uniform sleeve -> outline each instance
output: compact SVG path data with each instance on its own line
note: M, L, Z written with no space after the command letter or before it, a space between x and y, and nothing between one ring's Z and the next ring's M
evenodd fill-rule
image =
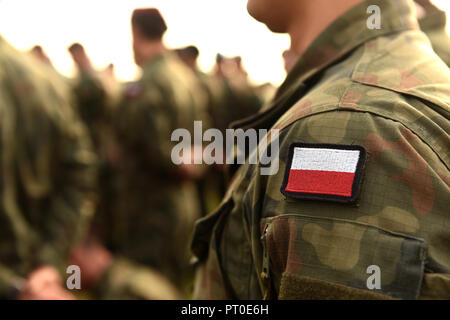
M85 127L76 119L72 119L71 123L61 123L55 134L55 144L57 148L55 157L58 161L54 164L53 187L54 196L52 196L49 211L48 222L43 229L44 241L40 256L43 263L48 262L57 266L61 265L59 260L63 259L62 263L64 265L71 247L79 241L86 232L95 209L97 189L97 160ZM59 127L64 124L65 128Z
M171 108L164 103L163 91L154 88L144 91L137 84L136 87L128 88L125 93L125 97L117 111L115 118L115 125L117 138L122 160L136 162L127 164L134 167L149 168L163 176L168 174L172 174L175 167L172 163L171 158L172 147L171 136L174 125L175 114L170 114ZM145 163L137 163L137 161L142 161ZM136 90L136 96L132 92Z
M56 112L51 112L46 119L41 120L43 124L48 124L49 142L38 138L33 141L36 159L49 162L51 168L47 173L50 184L50 192L42 213L45 219L40 231L42 238L42 242L38 257L38 261L43 264L51 264L64 271L67 264L67 258L70 250L81 238L85 233L95 209L97 190L97 178L98 160L93 149L92 142L84 125L73 110L63 92L59 93L55 87L55 94L49 102L60 109Z
M447 239L450 235L445 225L450 221L445 203L449 196L448 169L439 154L440 150L434 150L419 137L421 132L412 132L413 126L362 112L334 111L301 119L288 128L280 143L280 169L277 175L271 176L263 187L264 193L253 199L253 203L259 203L263 199L263 207L250 213L261 226L269 229L266 242L270 259L272 279L277 296L283 298L315 297L320 299L332 296L345 296L349 298L373 298L368 294L380 295L384 298L414 299L419 297L423 278L427 279L432 273L448 272L449 250ZM292 144L300 142L311 144L319 147L328 144L336 145L338 149L346 146L361 146L367 153L360 184L356 185L359 193L355 203L340 203L323 196L311 195L304 198L280 194L280 188L285 186L283 180L292 174L293 165L288 151ZM444 133L437 128L431 128L431 122L424 122L424 126L438 135ZM319 181L315 187L320 190L329 188L328 181ZM347 164L348 160L342 160L336 165L340 168ZM335 183L341 188L341 180ZM252 237L254 244L258 234ZM331 167L337 166L325 161Z
M19 276L14 272L4 265L0 264L0 299L14 299L17 295L20 290L21 285L24 279Z
M76 99L77 107L81 117L88 125L90 127L96 125L94 124L104 117L106 113L107 93L100 79L92 72L82 72L74 86L74 92Z
M449 272L449 217L446 203L450 195L448 169L437 153L416 134L401 123L362 112L333 111L300 119L280 134L279 170L277 174L266 177L260 175L260 166L250 167L233 190L234 206L228 213L223 214L203 232L197 225L197 233L210 234L208 251L204 254L206 265L211 265L215 273L203 272L201 276L205 284L224 282L224 287L237 298L245 299L266 296L281 299L415 299L426 296L430 291L441 298L448 298ZM298 142L321 146L326 145L363 147L367 153L359 195L356 203L340 203L314 197L300 199L282 194L280 190L289 169L289 146ZM259 277L265 273L269 275L269 282ZM201 241L197 240L196 249L201 248Z

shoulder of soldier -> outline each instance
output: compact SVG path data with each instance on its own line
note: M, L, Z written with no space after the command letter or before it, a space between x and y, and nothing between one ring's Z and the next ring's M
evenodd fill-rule
M350 113L367 113L373 116L392 120L400 123L418 135L437 150L441 149L440 144L447 145L444 133L450 130L449 124L450 86L449 80L450 72L432 51L430 47L418 45L411 50L410 46L405 47L405 39L402 35L399 39L381 39L370 42L365 45L364 52L352 68L350 77L344 67L340 72L347 75L336 78L336 74L328 79L326 72L323 80L283 115L273 127L282 130L299 121L309 121L308 118L327 118L326 114L335 111L346 111ZM422 43L424 35L420 32L409 34L409 41ZM339 127L345 125L334 122L334 126ZM435 138L431 139L431 132L435 133Z
M66 121L62 119L75 115L71 103L72 93L68 82L63 81L61 77L56 76L54 72L50 72L47 66L38 63L28 55L17 50L1 39L0 44L0 80L3 85L8 84L7 92L18 100L23 102L21 106L26 105L27 109L24 114L30 114L30 110L39 109L40 116L50 116L53 121Z
M141 95L143 92L143 87L142 83L138 82L129 82L124 85L123 90L124 98L127 100L134 100L141 96Z
M450 66L450 38L447 33L444 27L443 29L433 30L426 32L427 35L430 40L434 50L439 57L448 65L446 66Z

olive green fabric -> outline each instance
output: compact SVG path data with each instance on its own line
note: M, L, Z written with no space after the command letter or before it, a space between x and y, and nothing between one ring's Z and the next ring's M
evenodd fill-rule
M447 298L439 288L448 284L448 278L444 276L450 265L450 217L448 209L450 194L450 140L449 135L450 71L443 61L437 57L424 33L419 30L412 2L404 0L393 1L375 0L362 2L338 18L317 38L300 58L279 89L272 103L256 116L236 124L238 128L279 129L279 170L275 175L265 176L260 174L261 164L254 165L247 163L240 168L218 210L197 222L192 249L202 264L196 280L195 297L201 299L263 299L270 285L274 299L279 297L283 274L320 281L348 288L341 293L347 298L356 297L347 294L351 288L368 291L367 298L373 293L401 299L416 299L420 297L424 279L429 279L429 274L442 275L439 282L425 281L429 290L436 293L435 298ZM285 197L280 191L285 173L289 147L294 142L363 146L368 154L359 199L354 205ZM366 26L368 5L379 5L382 15L381 29L370 30ZM370 289L367 284L372 266L379 267L380 289ZM299 285L298 292L289 288L289 297L301 296L307 290ZM316 292L323 292L318 281ZM319 298L334 298L324 295Z
M430 40L432 44L433 49L446 64L450 66L450 39L448 34L446 30L446 19L447 21L446 13L430 3L424 6L425 12L425 16L419 20L420 28L426 33Z
M35 268L43 264L50 264L65 272L69 250L82 235L94 210L94 202L97 166L97 161L86 129L76 115L72 104L69 88L61 79L27 56L18 52L0 37L0 111L1 115L0 136L1 152L0 165L1 203L0 216L0 297L6 297L18 287L18 282Z
M387 300L392 299L388 296L379 294L365 290L353 288L320 280L300 276L293 274L283 274L280 287L280 293L278 297L281 300Z
M139 82L127 84L122 101L116 110L114 127L119 153L114 169L116 173L114 180L116 197L113 201L113 212L108 222L111 227L107 242L114 253L129 259L134 262L148 266L162 273L178 286L183 286L187 275L191 273L189 265L190 257L188 247L195 219L201 216L194 182L184 177L179 167L173 164L171 157L172 148L177 142L171 142L171 133L178 128L186 128L193 135L194 120L204 121L204 127L208 126L206 106L197 100L196 93L198 82L194 74L170 53L165 53L147 62L143 67L143 73Z
M158 272L148 267L142 266L122 258L117 258L104 275L97 292L96 298L103 300L173 300L180 299L182 295L173 285L171 282Z

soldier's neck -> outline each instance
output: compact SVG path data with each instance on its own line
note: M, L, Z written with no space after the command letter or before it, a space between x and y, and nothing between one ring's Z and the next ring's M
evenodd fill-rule
M141 62L140 64L141 66L152 60L157 57L165 53L167 49L162 41L153 41L147 43L140 48L140 58Z
M291 41L291 50L298 56L302 55L318 36L334 21L340 16L350 9L363 1L364 0L345 0L347 1L337 0L332 1L326 0L315 0L313 1L307 1L306 4L298 8L299 12L297 19L293 20L288 30Z

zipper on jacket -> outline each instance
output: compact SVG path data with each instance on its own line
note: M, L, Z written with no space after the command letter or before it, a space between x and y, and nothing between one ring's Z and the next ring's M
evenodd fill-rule
M269 264L270 264L268 251L267 246L267 235L269 227L269 224L266 224L263 234L261 237L262 244L263 248L263 252L262 271L260 276L264 287L264 300L268 300L269 298L270 293L271 289L270 272L270 268Z

